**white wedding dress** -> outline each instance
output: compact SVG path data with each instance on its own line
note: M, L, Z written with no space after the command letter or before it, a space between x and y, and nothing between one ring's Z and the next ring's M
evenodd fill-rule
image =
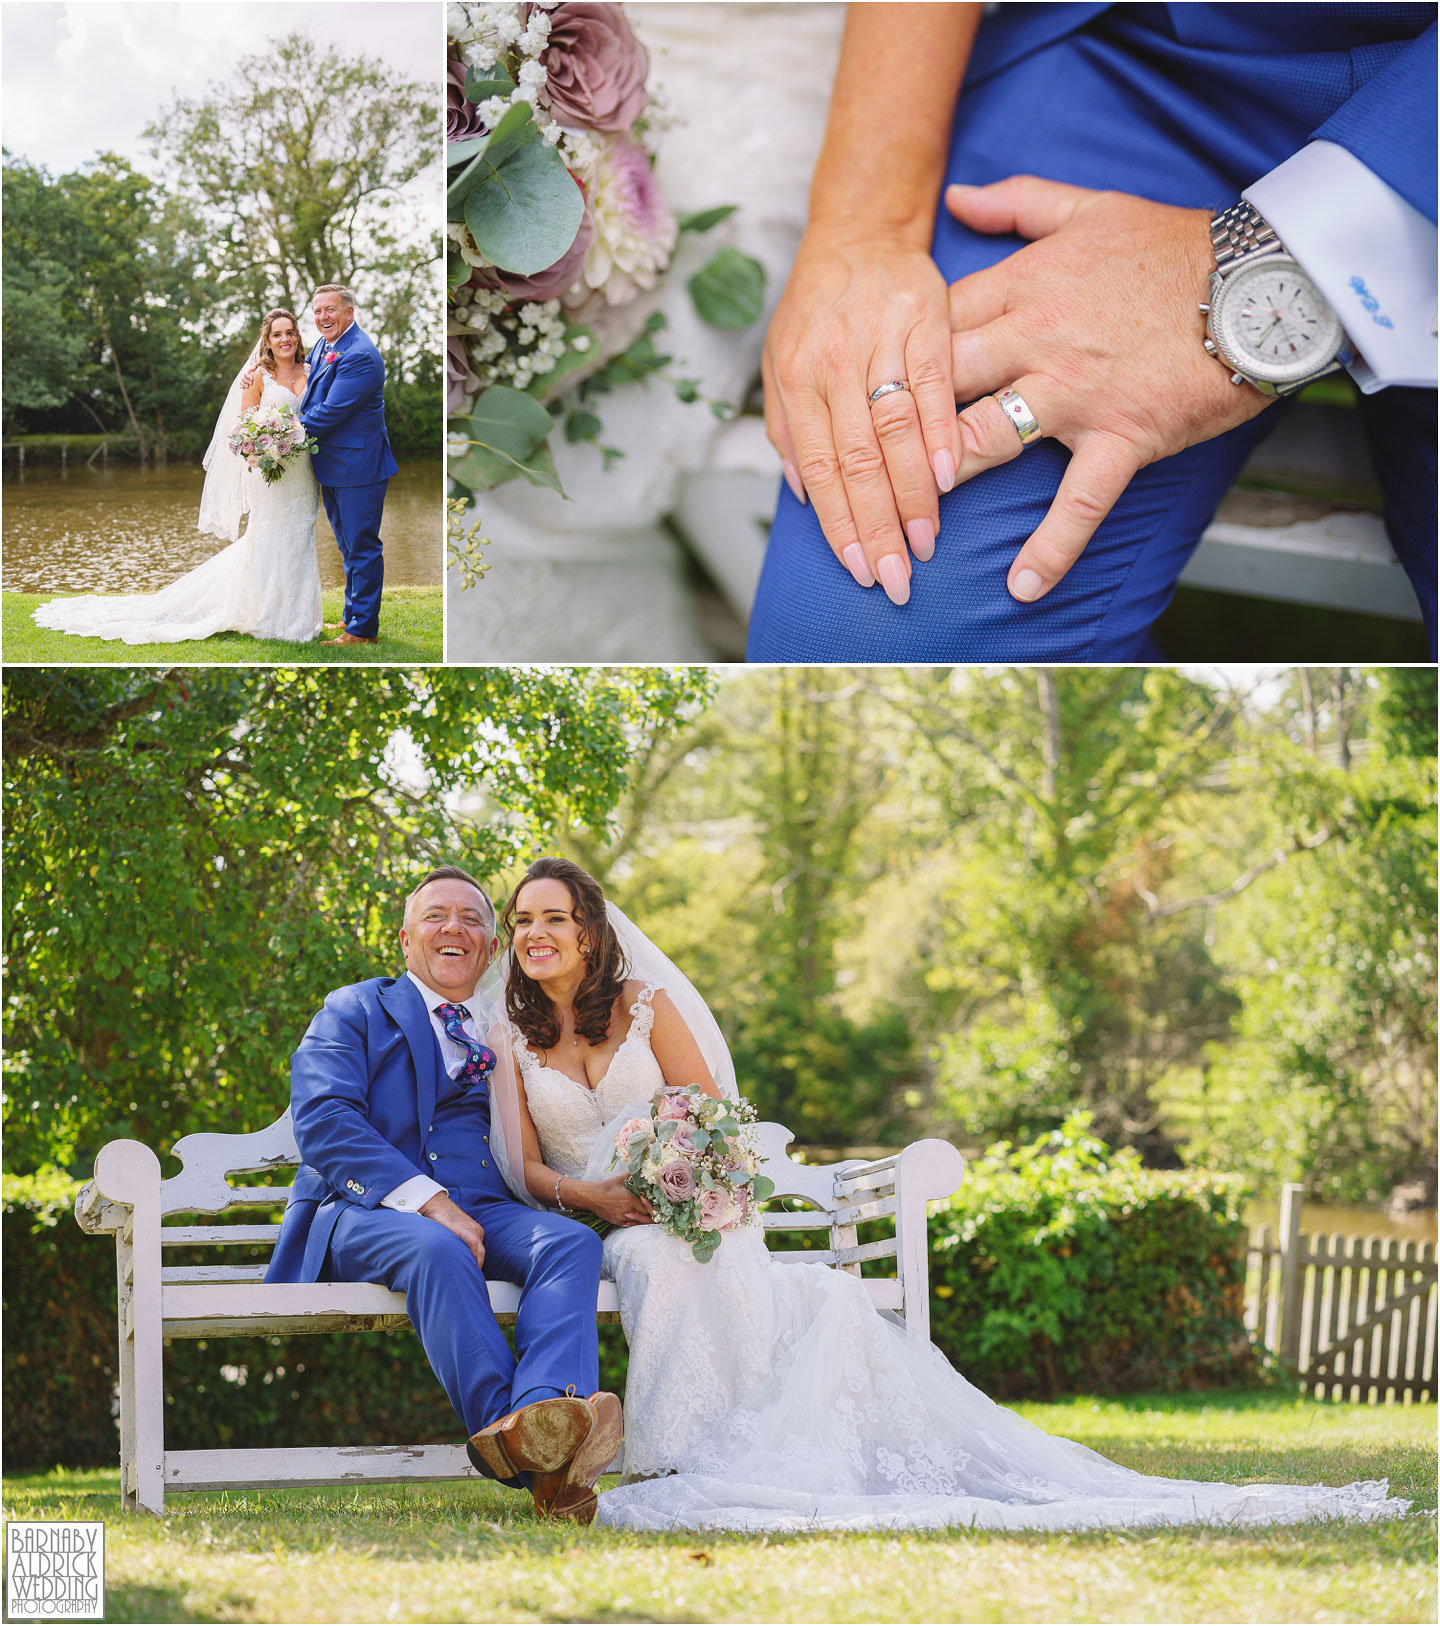
M1339 1487L1223 1484L1152 1477L1118 1466L1084 1446L1049 1435L978 1391L930 1344L920 1344L875 1309L860 1279L822 1266L772 1262L758 1227L727 1234L710 1263L697 1264L688 1245L648 1225L614 1230L605 1239L602 1272L616 1283L630 1355L624 1403L626 1473L657 1476L604 1492L599 1500L599 1523L649 1529L776 1531L926 1527L1078 1529L1209 1523L1245 1526L1334 1517L1376 1519L1402 1515L1410 1503L1388 1497L1386 1480ZM654 983L647 983L631 1010L632 1026L594 1091L543 1063L512 1028L523 1087L547 1165L576 1179L583 1175L600 1131L631 1103L650 1097L665 1081L650 1044Z
M249 521L241 538L157 593L126 595L93 595L55 600L34 610L35 624L67 633L137 644L201 640L226 631L294 643L314 641L322 627L321 587L315 534L320 495L308 454L290 460L279 479L270 484L256 471L244 475ZM267 375L259 404L299 406L297 395Z

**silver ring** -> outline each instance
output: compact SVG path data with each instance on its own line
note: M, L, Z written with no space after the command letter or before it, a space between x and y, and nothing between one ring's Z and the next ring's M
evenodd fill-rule
M907 381L901 380L893 380L882 383L869 393L868 400L873 405L884 396L899 391L910 392L910 387Z
M1012 388L1005 388L995 393L994 397L1014 426L1023 446L1028 445L1031 441L1044 437L1039 424L1021 395Z

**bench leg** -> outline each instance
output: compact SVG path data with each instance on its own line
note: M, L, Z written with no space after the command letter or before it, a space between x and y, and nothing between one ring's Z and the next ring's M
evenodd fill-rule
M154 1250L137 1249L133 1239L122 1233L117 1242L117 1291L119 1333L120 1446L122 1482L122 1511L164 1512L164 1422L162 1317L158 1273L158 1233ZM156 1261L148 1271L143 1267L148 1252L153 1252Z

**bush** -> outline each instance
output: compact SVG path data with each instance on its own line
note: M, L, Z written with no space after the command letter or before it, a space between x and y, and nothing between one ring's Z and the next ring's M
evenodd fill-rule
M1063 1392L1119 1392L1245 1381L1255 1375L1255 1357L1243 1323L1246 1233L1239 1207L1243 1184L1234 1176L1145 1170L1133 1149L1114 1154L1089 1134L1090 1114L1078 1112L1055 1131L1022 1148L1001 1142L971 1167L961 1192L938 1209L931 1221L932 1337L949 1359L979 1387L1002 1398L1047 1398Z

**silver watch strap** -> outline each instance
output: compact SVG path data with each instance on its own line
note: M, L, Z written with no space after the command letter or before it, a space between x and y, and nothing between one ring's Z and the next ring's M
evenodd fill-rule
M1217 269L1223 274L1238 260L1251 254L1284 252L1283 247L1271 226L1251 204L1244 200L1226 209L1211 221L1211 236Z

